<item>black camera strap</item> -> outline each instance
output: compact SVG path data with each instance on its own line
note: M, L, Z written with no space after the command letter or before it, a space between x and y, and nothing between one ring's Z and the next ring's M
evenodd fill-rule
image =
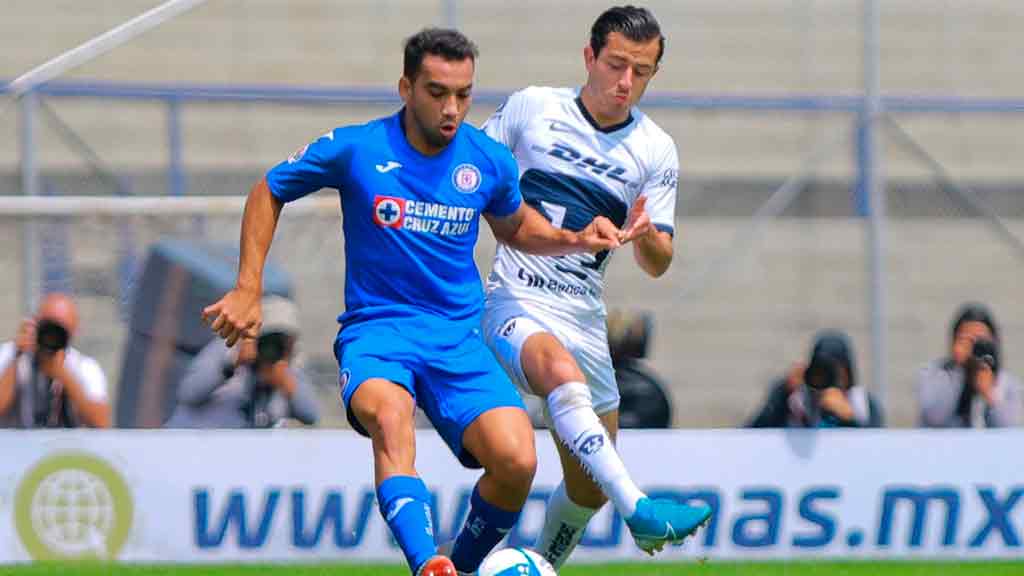
M29 406L28 411L31 415L31 426L38 428L75 428L76 424L66 393L62 390L60 394L53 394L53 381L39 370L38 363L34 358L31 364Z

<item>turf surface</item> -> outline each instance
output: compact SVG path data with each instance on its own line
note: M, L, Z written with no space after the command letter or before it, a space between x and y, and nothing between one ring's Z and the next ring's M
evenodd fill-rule
M714 576L1024 576L1024 562L797 562L739 563L711 561L704 563L670 564L635 564L571 565L561 571L561 576L673 576L677 575ZM372 565L366 566L346 564L298 565L269 564L253 565L206 565L202 566L170 565L151 566L144 565L48 564L36 565L0 566L0 575L22 576L298 576L404 576L409 574L404 567L393 565Z

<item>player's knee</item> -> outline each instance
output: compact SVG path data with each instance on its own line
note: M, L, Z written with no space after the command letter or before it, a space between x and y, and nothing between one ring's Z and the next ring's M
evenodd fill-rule
M585 378L582 372L571 355L562 348L546 351L542 364L541 377L549 389L553 389L567 382L583 382Z
M537 467L536 453L532 450L521 449L514 452L498 464L498 470L495 470L496 476L511 489L518 491L528 491L532 483Z
M368 426L364 424L372 436L379 436L384 439L397 438L407 435L413 430L413 416L407 407L397 402L387 402L378 405L374 411L368 415L370 422Z

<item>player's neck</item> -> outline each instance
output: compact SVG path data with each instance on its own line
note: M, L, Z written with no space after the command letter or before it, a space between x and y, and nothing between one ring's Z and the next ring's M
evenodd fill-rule
M421 130L413 124L413 122L407 109L403 108L401 115L401 127L406 140L412 148L426 156L434 156L440 153L444 150L444 146L437 146L431 145L423 135Z
M611 116L602 114L596 98L585 87L580 91L579 100L586 114L592 122L596 124L598 128L603 129L619 126L629 121L631 117L630 111L627 109L623 113Z

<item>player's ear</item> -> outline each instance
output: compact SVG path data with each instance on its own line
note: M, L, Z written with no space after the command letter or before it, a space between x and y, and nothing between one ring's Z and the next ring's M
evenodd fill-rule
M410 99L411 95L412 87L412 81L404 75L400 79L398 85L399 93L401 98L403 102L408 103Z
M590 71L596 59L596 56L590 44L587 44L584 49L584 55L586 70Z

